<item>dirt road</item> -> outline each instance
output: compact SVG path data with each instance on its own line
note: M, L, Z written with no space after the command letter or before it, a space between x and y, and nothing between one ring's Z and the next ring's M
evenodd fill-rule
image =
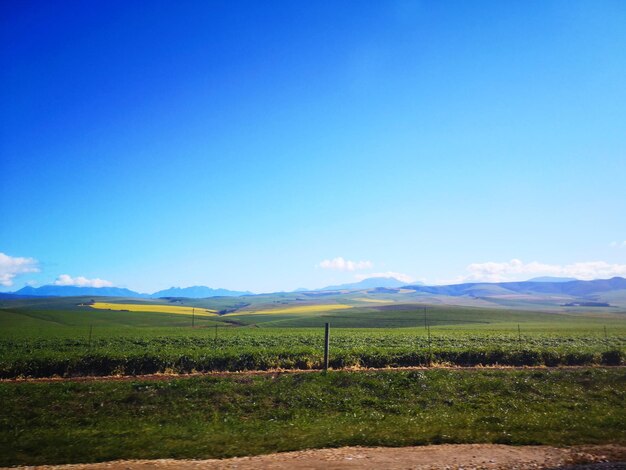
M175 460L171 459L114 461L105 463L35 467L39 469L74 470L105 470L116 469L135 470L232 469L244 470L261 469L313 469L317 470L348 469L381 469L388 470L411 469L503 469L511 470L540 469L551 469L575 465L584 465L580 468L592 468L621 469L626 468L626 446L607 445L603 446L583 446L567 448L559 448L544 446L514 446L487 444L470 444L466 445L442 445L394 448L372 447L348 447L333 449L310 450L219 460ZM608 464L600 462L614 462Z

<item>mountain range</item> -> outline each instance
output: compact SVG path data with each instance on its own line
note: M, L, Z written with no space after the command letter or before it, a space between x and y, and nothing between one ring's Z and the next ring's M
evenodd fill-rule
M145 294L141 294L125 288L111 287L101 287L97 288L93 287L63 286L53 285L46 285L39 287L26 286L10 294L21 297L55 297L78 296L104 296L127 297L137 297L146 298L150 296Z
M344 290L359 290L382 287L383 288L398 288L407 284L407 283L391 277L374 277L370 278L367 278L359 282L325 287L319 290L325 291Z
M579 279L568 277L560 277L546 276L542 276L544 277L539 277L533 278L528 280L528 282L564 282L575 281Z
M407 284L395 278L369 278L356 283L325 287L316 291L356 291L376 289L386 289L391 292L398 291L401 287L404 292L412 291L416 294L457 297L501 297L515 295L562 295L583 298L607 292L618 291L626 292L626 279L619 277L609 279L588 281L542 278L518 282L502 282L494 283L478 282L448 285L429 286L421 284ZM109 287L94 288L88 287L46 285L39 288L28 286L12 293L0 293L0 298L33 297L98 296L108 296L134 298L154 298L173 297L202 298L222 296L232 296L255 295L248 291L234 291L226 289L215 289L203 286L195 286L183 288L174 287L149 294L142 294L125 288Z
M492 283L469 283L441 286L431 286L417 285L405 286L402 288L420 293L435 295L480 297L509 295L513 294L522 295L565 295L577 297L582 297L611 291L626 290L626 279L619 277L614 277L610 279L602 279L586 281L578 280L564 282L560 281L555 282L537 281L508 282Z
M150 294L139 293L125 288L111 287L102 287L98 288L92 287L65 286L51 285L45 285L38 288L27 286L17 291L10 293L0 293L0 298L17 297L56 297L79 296L106 296L119 297L142 298L180 297L191 298L202 298L222 296L230 296L253 295L248 291L234 291L220 288L214 289L204 286L195 286L183 288L173 287Z
M173 287L153 293L149 297L153 298L170 297L202 298L222 296L230 296L253 295L253 293L248 291L236 291L219 288L215 289L204 286L193 286L184 288L177 287Z

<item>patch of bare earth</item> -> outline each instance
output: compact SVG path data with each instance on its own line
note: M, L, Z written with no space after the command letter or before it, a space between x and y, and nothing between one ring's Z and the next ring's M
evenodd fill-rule
M276 377L287 374L322 373L322 369L272 369L268 370L259 370L198 372L181 374L175 373L161 373L141 375L84 376L78 376L62 377L58 376L37 378L33 377L23 377L4 379L0 379L0 383L46 383L69 382L88 382L97 381L114 382L137 381L164 381L189 378L204 377L218 377L267 376ZM597 365L569 366L563 365L554 367L544 366L509 366L499 365L477 366L461 366L442 364L435 364L431 366L388 367L382 368L355 368L349 367L338 369L330 369L331 371L360 373L371 372L427 371L435 369L457 371L477 371L500 370L510 371L515 370L537 370L541 371L550 370L576 370L599 369L626 369L625 365L608 366L604 365Z
M351 447L297 451L266 455L225 459L193 460L177 460L171 459L114 461L101 463L35 467L39 469L86 470L123 469L134 470L165 469L169 470L190 469L234 469L247 470L263 468L276 469L376 469L381 468L385 470L408 469L550 469L575 465L583 465L594 464L586 468L624 468L619 464L604 464L600 462L626 462L626 446L609 445L601 446L583 446L567 448L560 448L545 446L516 446L485 444L468 444L466 445L440 445L392 448L378 447Z

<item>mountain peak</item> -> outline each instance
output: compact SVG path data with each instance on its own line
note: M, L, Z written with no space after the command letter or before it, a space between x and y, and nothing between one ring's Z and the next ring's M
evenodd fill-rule
M174 287L156 292L152 294L143 294L125 288L113 287L87 287L71 286L45 285L37 288L30 286L26 286L19 290L13 293L14 295L32 297L53 297L88 296L106 296L119 297L142 298L179 297L196 298L200 298L222 296L234 296L249 295L253 293L246 291L233 291L225 289L214 289L204 286L196 286L184 288Z
M38 287L26 286L13 293L17 295L36 297L58 297L81 296L103 296L126 297L147 297L147 295L138 293L125 288L113 287L88 287L70 286L48 285Z
M204 286L193 286L184 288L174 287L156 292L150 295L151 298L171 297L201 298L223 296L232 296L251 295L252 293L248 291L235 291L219 288L215 289Z
M566 282L577 281L578 279L570 277L560 277L546 276L542 276L540 277L536 277L528 280L527 282Z
M370 277L362 280L358 282L325 287L318 290L355 290L370 289L379 287L384 288L398 288L407 285L407 283L392 277Z

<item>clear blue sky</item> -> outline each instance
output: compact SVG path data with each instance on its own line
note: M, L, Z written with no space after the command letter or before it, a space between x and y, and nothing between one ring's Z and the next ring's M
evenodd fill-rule
M0 253L0 290L14 290L28 283L47 285L63 274L100 280L142 291L198 284L259 292L321 286L390 271L431 283L453 280L526 278L542 274L606 277L626 273L626 2L621 0L555 1L390 1L250 2L226 1L3 2L0 8Z

